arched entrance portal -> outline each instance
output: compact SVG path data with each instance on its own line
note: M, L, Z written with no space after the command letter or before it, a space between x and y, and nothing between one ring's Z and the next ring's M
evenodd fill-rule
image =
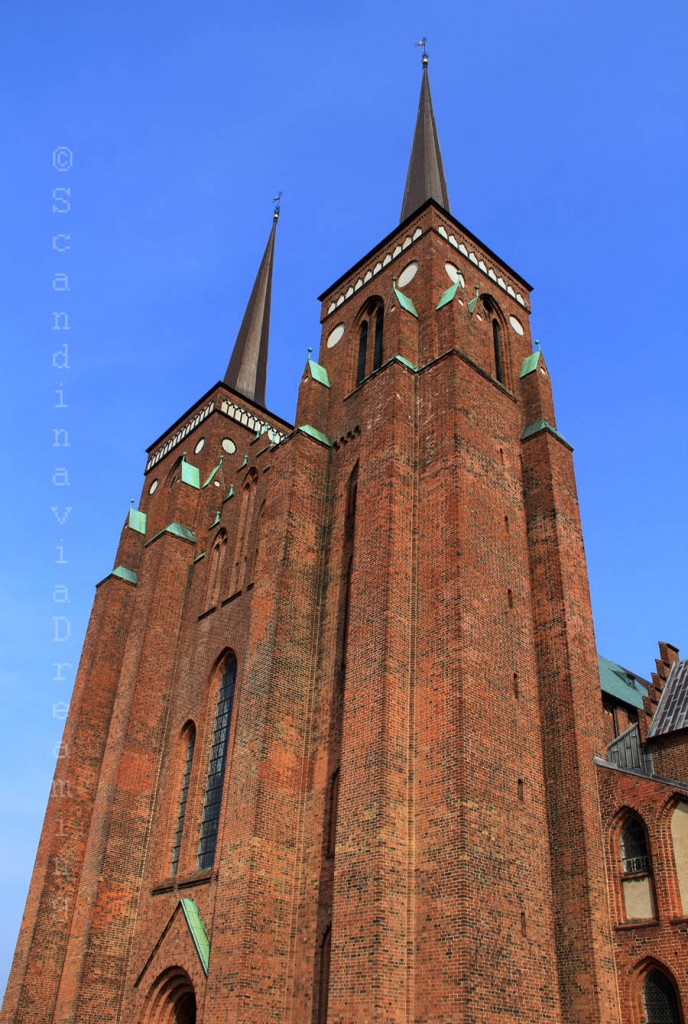
M175 966L167 969L161 973L151 987L147 996L142 1017L143 1024L196 1024L196 999L194 987L190 977L186 971L180 967Z

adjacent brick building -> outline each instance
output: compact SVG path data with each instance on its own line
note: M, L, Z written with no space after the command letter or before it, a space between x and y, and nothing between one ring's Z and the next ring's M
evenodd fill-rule
M597 656L570 446L557 428L547 365L530 341L530 285L451 215L424 61L418 120L399 226L323 294L321 354L304 367L294 426L265 409L269 311L277 214L226 376L197 401L149 450L141 501L124 525L113 571L97 589L3 1011L6 1024L292 1022L299 1024L526 1022L601 1024L682 1022L688 1001L688 665L665 643L650 683Z

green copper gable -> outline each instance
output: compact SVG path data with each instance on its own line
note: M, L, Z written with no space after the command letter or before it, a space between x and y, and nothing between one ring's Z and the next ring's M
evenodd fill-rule
M412 300L397 289L396 284L396 278L393 278L393 292L402 308L412 314L416 319L419 315Z
M132 507L129 511L128 520L128 524L129 528L144 535L146 532L146 514Z
M307 365L312 378L314 380L328 388L330 388L329 376L326 368L309 358Z
M208 976L210 949L210 944L200 912L194 900L187 898L181 898L180 903L204 972Z
M521 378L523 378L534 371L535 371L538 366L541 354L542 353L538 350L524 359L519 376Z
M186 461L185 457L183 457L181 465L181 478L182 482L188 484L196 489L200 489L200 474L199 469Z
M461 277L458 277L456 282L449 287L442 295L435 309L438 310L453 300L459 288L462 284Z

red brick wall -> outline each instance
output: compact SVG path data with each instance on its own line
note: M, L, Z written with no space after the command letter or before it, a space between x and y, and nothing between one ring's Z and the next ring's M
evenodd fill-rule
M608 902L613 931L618 984L624 1024L645 1024L642 1008L642 984L648 967L657 963L670 974L677 985L684 1008L688 1005L688 918L683 916L671 838L671 815L676 799L688 800L688 791L616 769L601 766L597 768L608 883ZM645 923L627 923L625 919L621 880L620 829L628 812L636 814L645 825L651 858L652 878L657 913L656 920Z

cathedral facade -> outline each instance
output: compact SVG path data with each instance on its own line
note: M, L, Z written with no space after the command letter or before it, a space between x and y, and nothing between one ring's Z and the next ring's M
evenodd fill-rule
M688 664L665 642L649 681L597 656L570 443L557 427L548 366L530 338L530 285L451 214L424 60L418 116L399 225L323 294L321 352L303 368L294 425L265 408L270 300L278 211L226 374L149 448L140 505L127 516L112 572L98 584L2 1015L5 1024L269 1024L474 1024L681 1024L688 1003Z

